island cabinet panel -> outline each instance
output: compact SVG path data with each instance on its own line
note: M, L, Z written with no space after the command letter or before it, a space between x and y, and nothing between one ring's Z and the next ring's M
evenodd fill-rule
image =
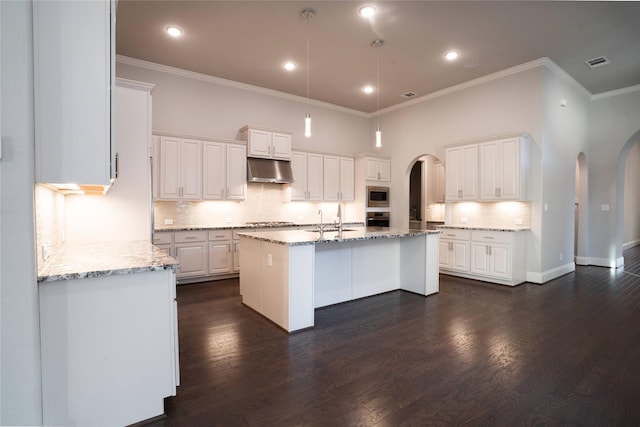
M357 241L352 243L352 292L353 298L360 298L381 293L386 292L400 288L400 276L398 273L400 270L400 243L406 239L385 239L385 241L378 241L374 240L366 241Z
M315 283L324 285L314 287L314 301L315 307L321 307L351 300L353 298L351 282L352 272L352 245L347 243L339 244L327 243L316 246L316 258Z
M400 277L401 289L424 295L429 295L438 292L438 239L434 238L409 237L403 239L400 249Z
M42 371L43 425L86 426L109 426L134 424L164 413L164 398L175 395L178 376L177 322L175 300L175 274L169 270L133 274L115 275L39 283Z

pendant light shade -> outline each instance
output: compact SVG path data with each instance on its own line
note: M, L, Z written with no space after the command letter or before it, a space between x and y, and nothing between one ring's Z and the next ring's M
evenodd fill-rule
M376 148L381 148L382 143L381 139L380 122L380 82L379 59L379 53L377 54L376 63L377 87L377 118L378 122L377 129L375 133L375 144ZM377 39L372 42L372 47L379 48L383 46L384 42L382 39Z
M307 59L307 68L306 66L307 73L306 79L307 101L308 104L309 100L309 44L309 36L307 33L307 43L306 47ZM307 112L305 118L305 131L304 133L305 137L310 138L311 136L311 117L309 112ZM308 8L301 11L301 16L306 20L308 25L311 18L315 17L315 12L312 8Z

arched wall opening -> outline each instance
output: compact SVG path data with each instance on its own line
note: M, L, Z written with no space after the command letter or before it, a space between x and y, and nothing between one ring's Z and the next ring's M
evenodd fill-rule
M640 165L640 157L637 153L640 140L640 130L638 130L627 141L623 147L618 158L616 188L616 213L615 236L617 259L622 260L616 264L622 267L624 264L623 253L625 246L630 247L640 244L640 237L635 239L627 237L630 241L625 243L625 229L629 234L629 230L640 235L640 196L640 185L636 184L640 181L630 181L635 176L639 178L640 174L637 169ZM628 225L624 226L626 220Z
M579 265L589 265L587 250L588 246L588 182L587 163L585 154L582 152L577 156L576 165L575 192L575 207L574 262Z
M445 179L444 166L438 157L432 154L424 154L415 158L409 165L407 170L409 186L409 204L407 207L409 211L409 222L408 227L415 229L433 229L436 225L444 223L444 191Z

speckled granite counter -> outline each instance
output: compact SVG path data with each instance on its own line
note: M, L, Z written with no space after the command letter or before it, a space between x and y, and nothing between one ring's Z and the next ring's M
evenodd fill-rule
M172 269L176 269L180 266L177 261L147 241L134 241L130 242L113 242L67 246L60 250L38 273L37 279L39 283L119 274L127 274Z
M469 225L437 225L436 228L441 229L453 229L472 230L495 231L513 232L528 231L530 230L530 227L520 226L515 226L511 227L505 226L491 226Z
M239 224L209 225L165 225L155 227L154 232L185 231L221 230L238 229L263 229L267 228L272 229L285 228L289 229L314 227L318 225L317 223L298 223L278 221L270 222L266 221L264 222L247 223ZM346 227L364 227L364 222L346 222L342 225Z
M299 245L312 245L330 242L344 242L349 241L407 237L431 234L440 234L439 230L415 230L404 228L368 227L350 228L347 225L341 234L337 231L326 231L321 234L317 231L313 230L291 230L269 231L242 232L238 235L250 238L280 244L292 246Z

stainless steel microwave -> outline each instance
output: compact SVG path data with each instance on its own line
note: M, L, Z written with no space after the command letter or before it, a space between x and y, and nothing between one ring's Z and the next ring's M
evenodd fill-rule
M373 186L367 186L367 207L389 207L390 199L390 191L389 187Z

